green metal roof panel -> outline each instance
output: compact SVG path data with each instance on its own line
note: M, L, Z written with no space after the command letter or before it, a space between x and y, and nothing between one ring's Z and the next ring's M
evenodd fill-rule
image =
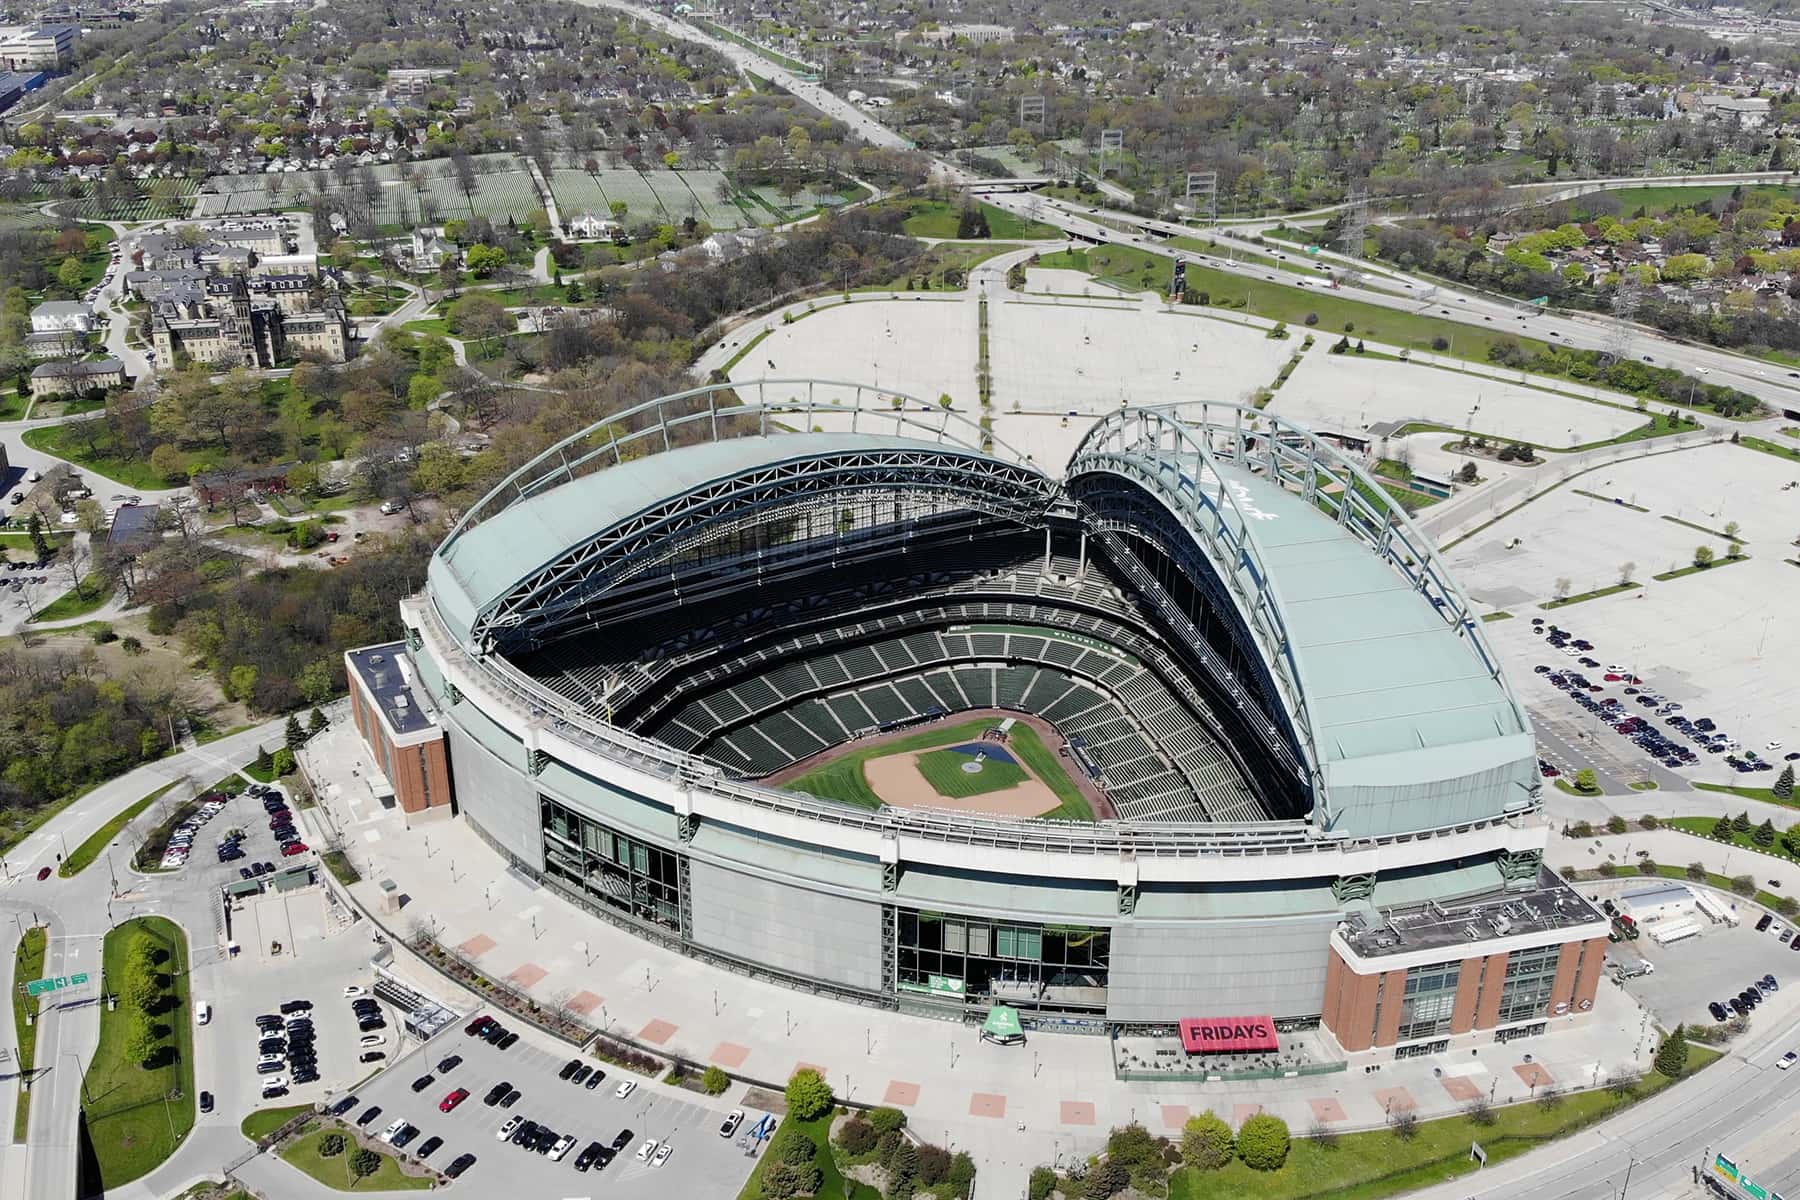
M1323 763L1449 747L1522 733L1524 728L1506 689L1489 674L1472 647L1401 574L1307 500L1233 464L1220 464L1220 473L1239 494L1291 642ZM1433 777L1446 763L1421 755L1416 778Z
M435 556L430 566L431 584L442 616L458 635L466 633L478 615L524 578L631 515L668 498L766 466L859 449L946 449L929 442L892 436L845 433L796 433L733 438L685 446L601 469L520 500L458 536Z

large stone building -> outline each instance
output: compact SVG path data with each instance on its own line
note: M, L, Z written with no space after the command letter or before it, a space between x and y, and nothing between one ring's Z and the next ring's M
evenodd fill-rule
M267 368L307 356L338 363L349 359L352 339L350 324L341 302L308 276L264 276L252 278L237 273L206 277L203 289L182 289L157 302L152 321L152 337L160 363L174 363L184 356L194 362Z

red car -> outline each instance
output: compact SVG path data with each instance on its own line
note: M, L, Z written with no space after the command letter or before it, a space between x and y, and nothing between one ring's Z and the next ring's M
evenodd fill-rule
M494 1024L494 1017L484 1015L478 1017L465 1027L465 1034L469 1036L476 1036L483 1033Z
M37 880L41 882L45 880L50 876L52 869L50 866L45 866L38 871L37 876Z
M291 857L306 852L309 848L304 842L293 842L282 847L281 854L284 857Z
M440 1103L440 1112L447 1113L452 1111L470 1095L468 1089L459 1087L448 1093Z

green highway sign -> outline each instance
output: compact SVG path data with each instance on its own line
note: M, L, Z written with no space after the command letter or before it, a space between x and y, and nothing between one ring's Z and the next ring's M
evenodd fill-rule
M39 996L79 986L88 982L89 976L86 972L72 975L47 978L27 983L27 994L31 996Z

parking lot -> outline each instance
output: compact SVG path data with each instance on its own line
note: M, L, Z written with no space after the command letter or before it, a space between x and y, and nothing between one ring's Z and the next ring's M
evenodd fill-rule
M506 1051L464 1033L465 1019L354 1090L358 1103L343 1119L353 1122L372 1104L382 1112L364 1128L373 1135L401 1116L422 1131L406 1150L414 1154L433 1136L444 1141L425 1161L441 1170L463 1152L478 1158L458 1182L473 1182L479 1194L576 1198L599 1194L649 1197L730 1196L740 1189L754 1163L732 1140L719 1137L718 1128L732 1104L656 1085L588 1057L582 1061L606 1070L605 1082L591 1090L558 1079L572 1052L540 1048L523 1028L501 1020L522 1037ZM496 1130L515 1115L577 1138L561 1162L496 1139ZM583 1174L574 1169L575 1158L591 1140L608 1146L626 1129L632 1136L610 1166ZM637 1150L648 1137L673 1145L673 1153L660 1168L636 1159ZM521 1094L509 1108L485 1106L485 1095L502 1080ZM439 1110L440 1102L455 1088L467 1089L470 1096L448 1114ZM627 1078L640 1081L628 1099L616 1097L616 1085ZM445 1074L436 1065L453 1054L464 1060ZM413 1083L425 1073L435 1076L430 1084L415 1093Z
M1656 966L1654 973L1627 980L1624 987L1647 1004L1665 1026L1672 1028L1676 1023L1707 1025L1716 1023L1708 1010L1709 1002L1725 1002L1766 973L1773 974L1781 990L1750 1013L1750 1026L1771 1025L1770 1013L1790 1013L1800 997L1800 955L1781 943L1772 930L1761 933L1754 931L1759 910L1747 907L1744 922L1736 927L1709 924L1703 933L1661 947L1647 937L1609 946L1608 962L1629 965L1643 958Z

